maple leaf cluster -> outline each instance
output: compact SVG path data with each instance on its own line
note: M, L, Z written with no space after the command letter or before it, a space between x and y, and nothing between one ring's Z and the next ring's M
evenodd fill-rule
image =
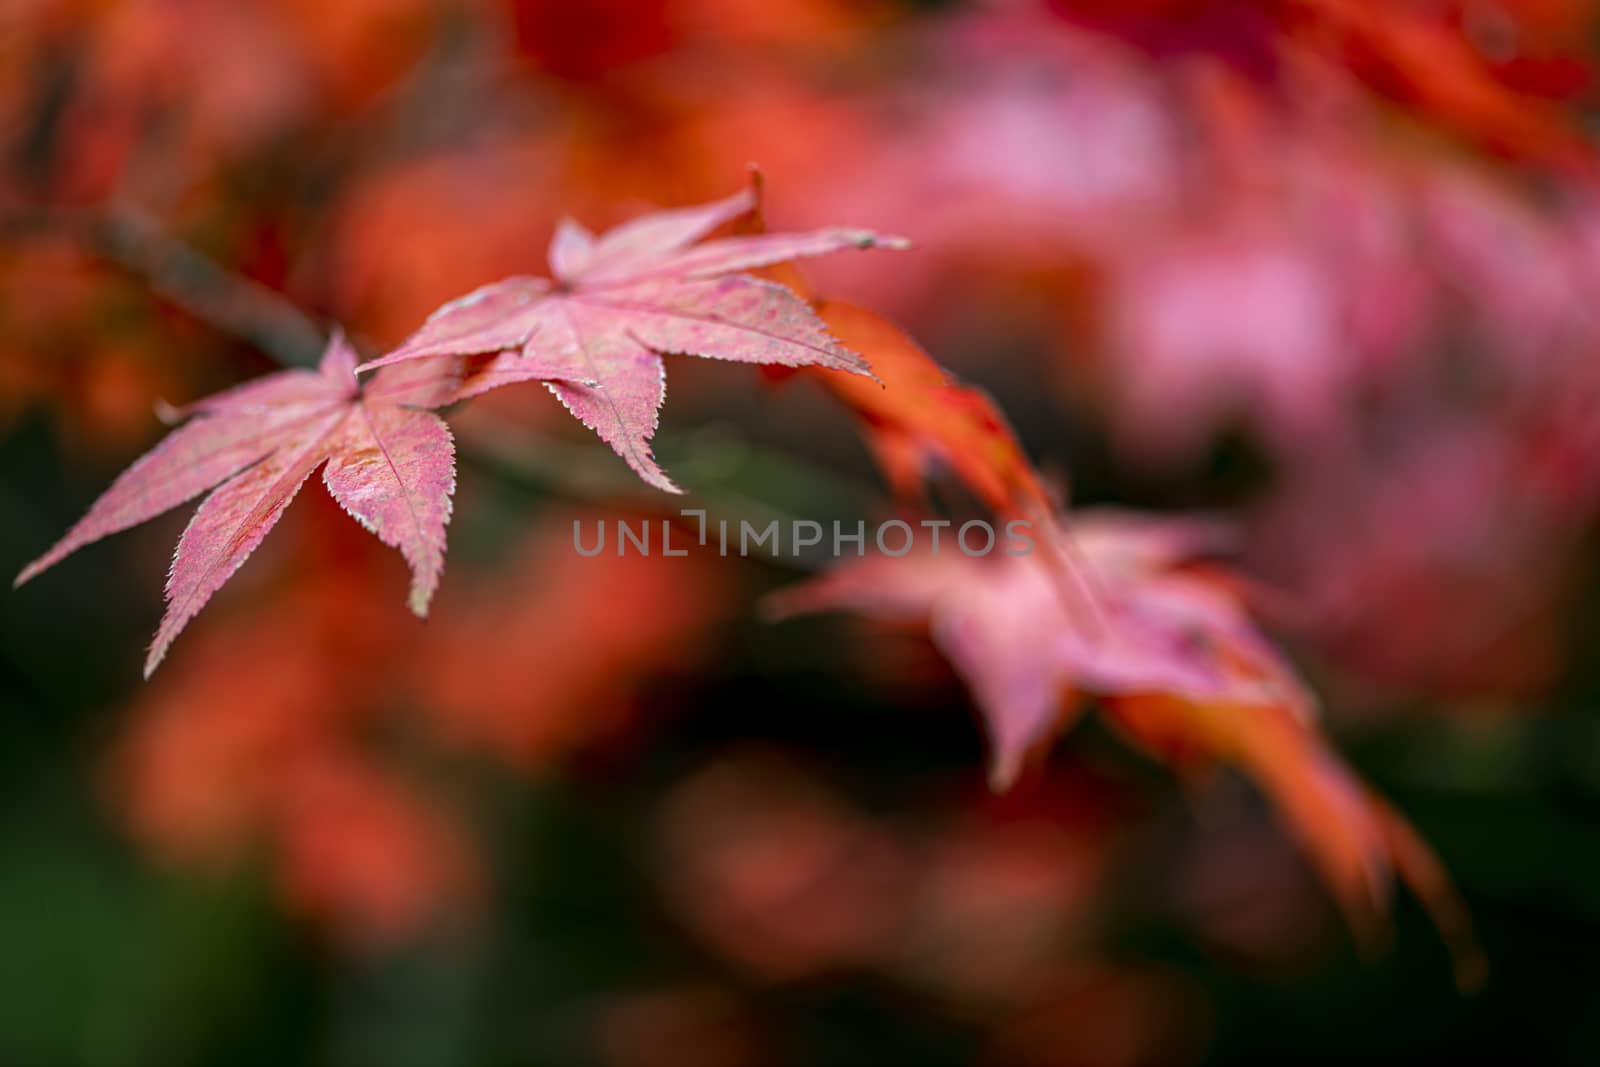
M650 446L665 393L664 353L868 373L865 362L833 340L809 306L789 289L739 272L849 248L904 247L904 241L855 229L700 240L755 206L749 189L709 205L649 215L596 238L572 221L558 229L549 252L553 280L514 278L481 288L439 309L403 346L363 367L342 335L333 337L316 371L289 370L209 397L180 412L191 418L122 475L60 542L17 575L19 586L81 547L169 510L210 489L176 548L165 592L168 606L144 667L147 678L161 662L175 637L259 545L307 479L321 467L327 490L357 521L402 553L412 570L411 609L424 616L444 565L445 535L455 483L453 442L442 418L428 411L518 382L541 381L571 413L616 450L647 484L678 492L652 458ZM377 371L362 384L358 371Z
M1413 716L1417 694L1455 713L1542 693L1570 664L1570 594L1600 513L1593 292L1600 279L1600 216L1592 141L1594 0L1366 4L1360 0L1068 0L934 7L818 0L518 0L46 3L7 24L0 81L0 287L27 295L0 303L0 425L48 410L70 449L123 455L148 425L150 398L204 393L224 355L210 328L308 363L304 333L255 315L274 290L345 323L314 368L282 370L175 410L176 429L132 465L18 584L91 543L203 496L175 551L146 677L118 763L119 799L136 837L164 855L266 840L288 905L367 941L395 941L455 905L481 907L487 863L459 811L373 742L415 709L425 743L489 753L522 772L577 753L634 712L635 681L704 652L726 591L701 567L672 575L624 558L578 567L549 531L484 579L443 572L458 469L485 409L531 423L574 416L617 454L596 453L629 487L681 492L654 453L668 365L683 354L755 365L848 411L903 516L969 506L1034 526L1036 553L1021 559L928 555L848 560L764 600L775 616L842 610L870 620L838 668L884 683L910 630L922 689L969 699L988 745L990 786L1053 825L1079 809L1036 799L1084 769L1046 760L1059 736L1091 719L1217 798L1233 775L1249 780L1364 945L1381 944L1396 882L1426 904L1470 986L1483 968L1449 879L1415 830L1348 765L1324 730L1320 701L1264 627L1290 631L1332 710ZM998 1062L1167 1060L1152 1034L1198 995L1165 976L1046 960L1045 931L1091 923L1079 893L1107 867L1105 827L1089 844L967 827L917 840L759 761L677 786L659 825L667 906L708 951L765 984L855 968L949 1000L963 1016L1033 1004L1055 1028L1008 1018ZM173 645L319 473L332 502L300 500L313 535L283 546L299 561L359 534L334 505L403 557L427 635L371 591L399 578L340 558L215 610ZM738 1062L751 1021L738 999L696 987L607 1006L618 1063L726 1041ZM1088 496L1137 469L1139 500L1189 504L1189 482L1225 469L1232 520L1075 507L1022 446L1049 433L1087 448ZM1195 881L1246 879L1274 844L1224 834ZM165 227L247 278L217 297L157 240ZM1274 948L1316 925L1303 909L1244 922ZM677 375L678 405L749 376L721 366ZM916 255L831 256L900 240L830 224L841 218L915 235ZM761 159L773 186L709 201L749 159ZM548 237L548 277L520 273ZM702 489L697 465L673 462L684 488ZM996 397L946 371L912 334ZM819 454L849 435L807 431ZM763 209L801 232L765 233Z
M650 455L669 353L809 369L858 415L893 487L913 500L941 462L997 513L1040 523L1041 552L1003 565L952 554L849 564L776 602L782 612L838 606L892 618L925 619L981 708L992 743L991 784L1009 788L1027 756L1057 734L1070 707L1096 696L1131 736L1158 749L1237 764L1260 781L1310 850L1358 930L1380 927L1393 865L1439 906L1441 922L1460 943L1468 981L1474 964L1449 885L1401 822L1341 768L1314 732L1314 701L1253 624L1228 581L1184 576L1173 568L1205 547L1209 528L1090 516L1070 531L1002 416L982 393L951 381L908 337L864 308L808 299L792 288L748 273L847 248L903 247L905 242L860 230L828 229L800 235L753 233L705 239L758 207L755 187L711 204L647 215L596 237L572 221L559 225L550 246L551 279L512 277L443 305L399 348L362 366L343 336L333 337L316 371L290 370L210 396L177 413L189 419L124 473L60 542L18 576L18 585L88 544L211 490L180 539L166 588L168 606L145 666L153 673L180 631L261 542L307 479L320 468L329 493L353 518L403 555L412 570L411 608L424 615L440 579L455 478L453 441L436 409L513 383L540 382L652 487L678 492Z

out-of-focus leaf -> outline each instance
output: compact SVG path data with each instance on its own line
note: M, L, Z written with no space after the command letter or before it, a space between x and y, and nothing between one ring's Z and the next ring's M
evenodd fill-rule
M1260 786L1313 860L1360 937L1376 941L1387 911L1389 874L1397 869L1434 908L1457 951L1464 983L1482 969L1446 877L1414 833L1394 830L1396 818L1350 772L1314 726L1314 701L1287 663L1254 628L1235 585L1226 576L1181 566L1215 546L1218 530L1211 525L1089 513L1076 523L1077 543L1094 578L1100 611L1094 627L1070 615L1049 568L1036 554L976 558L954 551L848 562L826 576L779 594L773 605L781 613L843 608L886 620L922 621L971 690L992 741L991 781L997 789L1011 786L1027 757L1039 754L1089 695L1097 696L1112 723L1154 754L1179 765L1222 763L1238 767Z
M881 383L836 375L821 376L820 381L864 421L873 452L896 494L908 499L920 498L932 462L948 465L968 488L994 510L1004 514L1023 514L1049 507L1049 498L1002 413L982 390L955 383L910 337L874 312L842 301L823 300L816 304L817 313L838 341L867 358Z

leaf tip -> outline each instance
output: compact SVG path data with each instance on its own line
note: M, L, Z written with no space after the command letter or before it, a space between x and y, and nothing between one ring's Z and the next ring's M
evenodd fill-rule
M1017 759L996 753L991 759L987 774L987 783L991 792L996 795L1002 795L1008 793L1016 783L1020 769Z
M746 164L747 176L747 184L744 192L749 198L752 209L760 209L764 197L766 180L760 164L753 161Z
M876 373L869 362L863 357L846 349L839 349L845 354L846 358L841 365L819 364L825 369L842 371L846 373L866 377L877 383L882 387L887 388L886 383Z
M636 473L639 473L646 483L661 491L676 495L684 495L685 491L658 468L648 471L636 469Z
M881 248L889 250L908 250L914 246L909 239L899 236L878 234L871 231L860 231L854 235L854 241L857 247L861 249Z
M29 582L59 561L61 557L55 549L25 565L12 580L12 588L16 589Z

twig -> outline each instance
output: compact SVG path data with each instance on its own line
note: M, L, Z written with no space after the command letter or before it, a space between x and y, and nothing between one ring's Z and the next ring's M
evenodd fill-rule
M572 498L619 504L654 514L699 531L699 522L690 523L683 514L685 508L704 509L707 526L726 520L729 524L750 523L760 528L777 521L781 530L792 530L797 519L793 513L732 488L726 480L726 457L712 454L707 446L691 441L684 447L665 449L679 453L673 468L684 471L724 469L724 478L691 478L696 487L691 497L671 496L645 486L614 456L597 449L574 445L509 422L479 416L457 423L454 433L472 459L491 466L501 473ZM761 559L781 568L814 574L828 561L814 552L785 554L778 544L755 543ZM832 476L776 453L743 449L746 464L752 456L767 466L781 466L789 482L830 480Z
M40 231L65 232L98 256L140 278L154 292L220 332L252 344L286 367L314 366L326 344L326 332L284 296L263 285L229 271L184 242L165 233L153 219L136 209L123 207L104 212L49 212L5 218L3 232L12 237Z
M71 230L92 250L144 280L152 290L220 332L252 344L286 367L314 366L325 344L324 332L292 302L267 287L236 274L161 229L157 222L139 211L118 208L114 213L81 216L57 215L33 222ZM646 488L608 454L476 414L458 423L455 431L471 456L502 471L574 499L617 502L677 518L683 501ZM710 520L746 521L764 525L775 520L788 529L795 518L788 512L726 485L729 452L693 439L677 442L662 438L663 451L680 453L682 469L721 472L721 482L714 476L697 479L696 503L705 505ZM739 441L733 468L747 466L752 458L784 472L784 481L809 484L837 483L837 477L777 453L755 452ZM813 572L821 565L819 559L780 554L760 546L767 559L783 567ZM828 496L866 495L860 487L832 484Z
M227 271L186 244L167 235L151 219L128 209L99 218L88 229L92 245L106 258L145 279L153 291L198 318L231 335L250 342L286 366L313 366L325 345L325 333L297 307L267 287Z

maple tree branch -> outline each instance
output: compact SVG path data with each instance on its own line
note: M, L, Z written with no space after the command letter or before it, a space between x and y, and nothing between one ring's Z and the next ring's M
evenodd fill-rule
M452 428L458 441L465 445L464 454L504 475L581 500L611 503L655 514L693 530L698 527L681 514L686 506L705 509L708 522L750 523L760 527L775 521L788 530L798 518L795 514L736 489L723 477L695 478L696 487L689 498L666 495L647 486L608 453L566 442L510 422L480 416L462 420ZM796 461L781 453L754 449L739 441L737 464L779 468L779 479L792 484L834 482L834 476ZM716 444L690 440L673 463L674 470L726 468L728 449ZM815 554L794 555L758 541L759 559L788 570L814 574L829 561ZM832 495L856 496L855 486L836 487Z
M154 219L138 209L123 206L102 210L47 210L7 215L0 225L0 234L9 239L25 238L41 233L67 234L85 249L143 281L153 292L219 332L249 343L286 367L315 366L326 343L326 332L287 298L264 285L230 271L185 242L166 233Z
M220 331L251 343L281 364L292 367L315 366L326 341L325 332L289 300L264 285L230 272L183 241L166 234L154 220L132 209L120 209L92 219L82 229L89 244L106 259L141 277L157 294Z
M96 214L51 216L55 225L67 227L98 254L145 281L152 291L220 332L250 343L286 367L315 366L326 343L324 332L290 300L266 286L232 272L182 240L166 233L154 219L136 210L124 208ZM476 414L455 424L454 431L473 457L505 473L573 499L621 503L676 518L684 501L648 488L606 453ZM825 496L863 498L866 491L779 453L752 449L742 440L733 449L700 439L677 442L668 437L657 441L668 451L680 452L679 467L705 470L694 497L717 520L792 524L795 515L726 484L729 453L738 453L733 466L754 464L775 469L786 484L829 482ZM764 558L777 565L809 573L818 570L822 561L806 556L785 555L758 544Z

